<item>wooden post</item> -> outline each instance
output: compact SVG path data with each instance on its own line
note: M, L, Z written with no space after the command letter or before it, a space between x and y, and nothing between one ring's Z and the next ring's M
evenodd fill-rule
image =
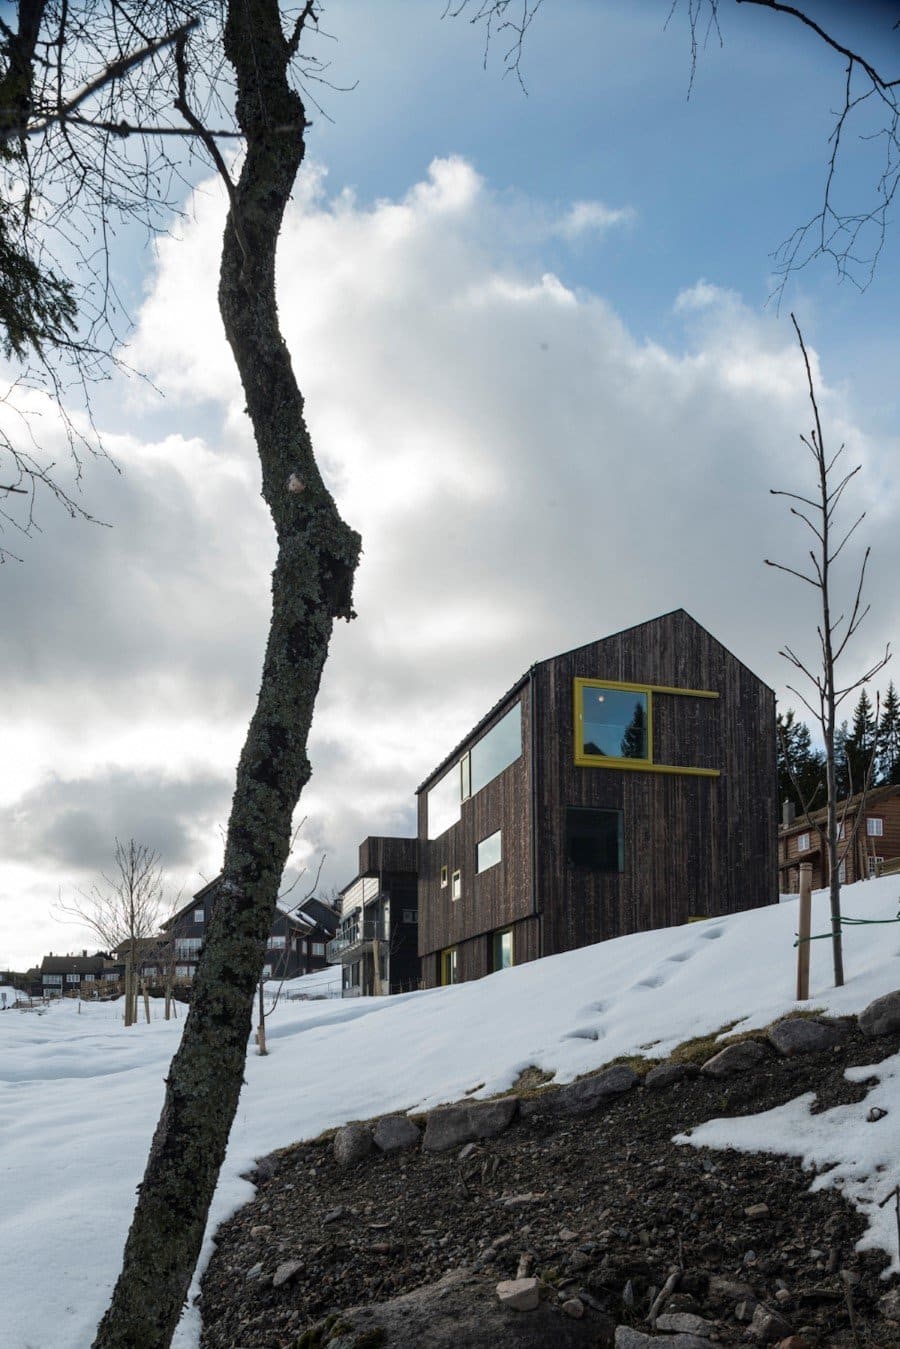
M811 863L805 862L800 864L799 914L796 1000L805 1001L809 996L809 975L811 916L811 891L812 869Z
M257 1034L257 1043L260 1056L267 1055L265 1024L264 983L262 976L260 977L258 990L259 1022Z

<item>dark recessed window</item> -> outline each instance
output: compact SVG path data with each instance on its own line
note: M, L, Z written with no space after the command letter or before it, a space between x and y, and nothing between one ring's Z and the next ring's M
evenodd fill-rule
M618 873L623 871L624 838L622 812L618 810L569 807L566 811L566 854L569 865L596 872L607 872Z

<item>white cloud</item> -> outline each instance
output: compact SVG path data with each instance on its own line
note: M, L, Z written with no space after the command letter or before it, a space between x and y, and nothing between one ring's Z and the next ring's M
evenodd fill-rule
M631 222L634 218L634 211L630 208L611 208L598 201L576 201L571 207L555 224L555 232L566 239L572 240L591 232L603 232L617 225Z
M798 561L806 544L768 488L800 486L807 466L797 437L809 422L801 363L788 322L751 314L734 294L700 281L674 302L682 329L677 347L635 338L600 296L585 293L531 258L540 208L499 197L462 159L441 160L399 200L360 204L346 191L328 199L321 171L307 173L285 221L279 261L280 307L317 453L346 518L363 533L364 553L356 584L357 621L336 629L313 730L303 850L327 849L326 885L348 881L364 834L413 829L412 791L439 759L532 661L682 605L764 678L783 680L776 653L786 639L812 651L815 619L809 594L762 566L765 555ZM29 791L51 770L69 777L149 766L189 778L206 765L218 775L240 741L257 686L267 617L272 538L261 502L241 393L214 307L222 200L212 186L197 196L181 242L163 242L131 355L179 408L183 434L143 446L135 410L117 446L128 474L102 486L99 513L115 516L116 531L48 533L14 580L11 665L39 751L16 781ZM854 499L868 506L873 613L858 649L860 666L896 626L899 605L890 582L897 568L895 445L870 443L848 399L822 381L821 406L830 426L864 465ZM198 866L213 867L221 842L213 833ZM111 751L91 757L78 745L106 739Z

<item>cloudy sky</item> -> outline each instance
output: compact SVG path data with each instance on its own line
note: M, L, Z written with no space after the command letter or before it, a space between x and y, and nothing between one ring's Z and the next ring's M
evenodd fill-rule
M890 232L872 284L862 291L817 261L789 278L778 307L772 253L819 209L842 62L786 18L721 0L721 30L699 54L690 100L690 44L684 4L666 24L671 0L547 0L531 27L520 88L466 17L442 20L443 0L332 0L323 25L333 88L317 87L307 165L286 221L280 252L280 307L319 457L344 515L364 536L354 624L336 630L317 710L298 862L323 863L322 889L349 882L365 834L413 832L414 786L531 662L682 605L793 705L778 648L787 640L814 652L814 594L762 565L767 555L798 565L806 543L770 489L810 483L799 437L811 420L788 313L795 309L813 352L828 436L862 467L846 510L867 510L872 612L846 666L850 678L898 632L899 235ZM79 948L88 937L54 918L53 903L107 868L117 835L157 847L177 887L195 888L218 869L237 757L258 685L274 549L239 388L214 305L224 194L200 173L173 235L116 259L136 313L127 359L153 382L123 381L99 391L97 416L117 467L88 466L84 502L110 529L71 521L50 502L39 503L41 528L0 571L3 671L0 759L0 967L32 965L45 951ZM884 5L858 6L852 34L896 76L900 46ZM850 137L839 186L851 210L868 204L874 143ZM46 417L47 453L59 450Z

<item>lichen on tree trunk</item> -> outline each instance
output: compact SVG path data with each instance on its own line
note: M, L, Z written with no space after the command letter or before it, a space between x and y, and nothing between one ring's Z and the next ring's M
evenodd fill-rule
M317 468L303 414L303 401L279 325L275 291L275 258L282 217L304 154L305 115L302 100L289 84L288 69L296 44L284 36L277 0L229 0L223 47L237 78L237 118L247 146L224 234L219 293L221 316L239 370L261 463L263 494L273 518L279 548L272 579L272 616L258 700L238 766L217 907L201 960L182 1040L166 1081L166 1093L126 1245L122 1271L95 1340L95 1349L162 1349L170 1343L191 1280L241 1088L254 995L282 873L288 855L293 811L311 771L305 748L334 619L352 617L352 582L360 551L359 536L343 522ZM308 4L298 23L312 15Z

